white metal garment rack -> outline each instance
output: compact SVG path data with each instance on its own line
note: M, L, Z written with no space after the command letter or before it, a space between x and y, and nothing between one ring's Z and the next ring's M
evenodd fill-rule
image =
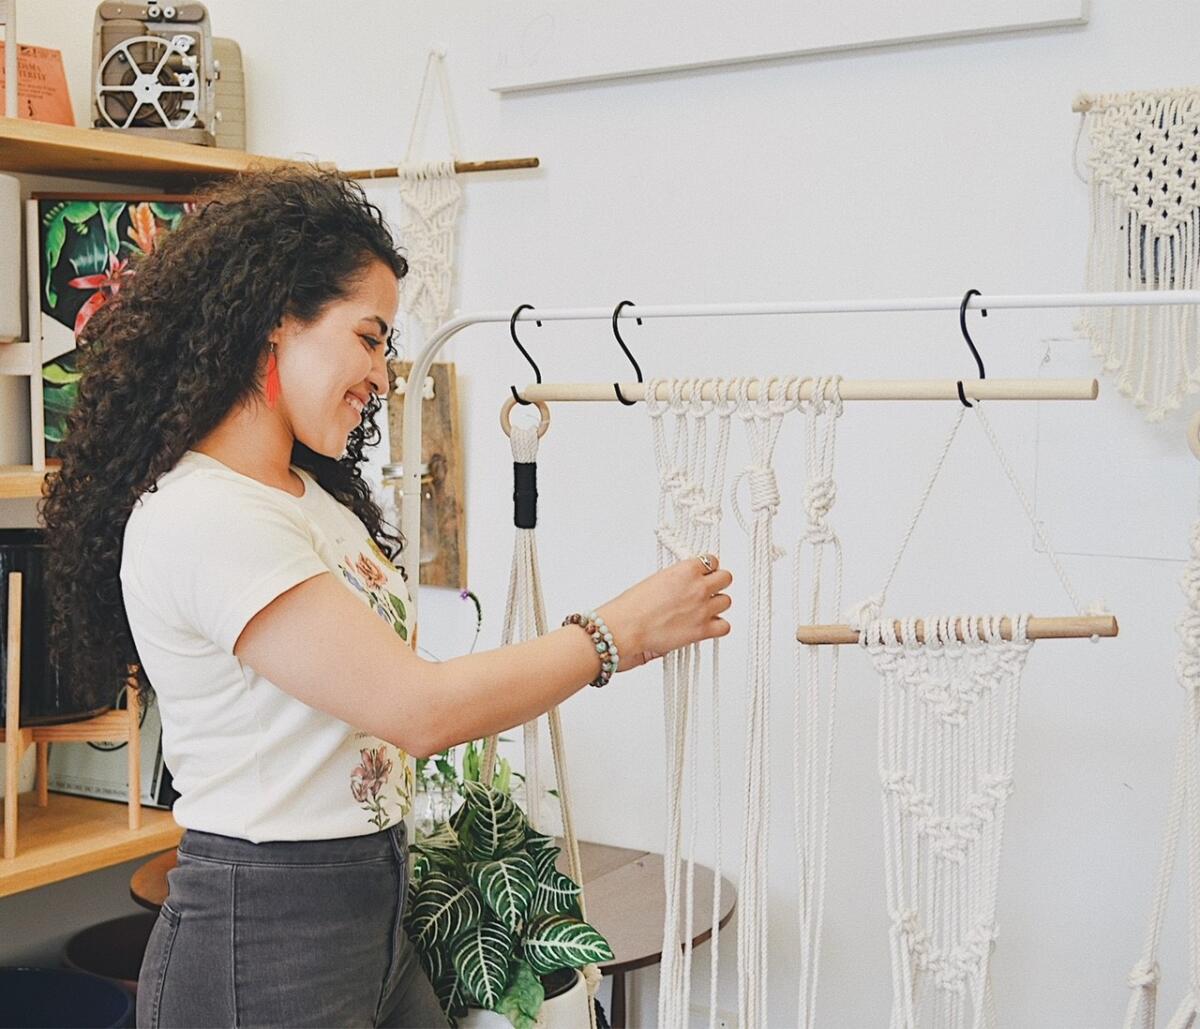
M691 305L627 306L618 315L627 319L748 316L759 315L957 311L964 305L961 296L887 299L796 301ZM1183 305L1200 303L1200 291L1127 291L1123 292L970 296L966 309L981 310ZM422 404L406 403L403 424L403 485L401 529L406 541L420 540L421 496ZM455 317L438 328L415 358L406 385L407 397L420 397L431 366L446 342L471 325L509 322L513 317L512 310L472 312ZM891 398L958 400L954 379L931 388L927 381L862 384L873 397L882 389ZM558 400L616 400L611 383L600 387L579 385L559 386L543 385L522 394L525 399ZM613 320L613 308L526 308L517 315L516 321ZM419 547L407 546L401 554L414 609L419 608ZM983 385L997 386L1000 380L968 380L963 380L967 397L987 398ZM621 383L621 391L628 398L644 398L644 388L635 383ZM1189 441L1200 457L1195 420L1189 430Z

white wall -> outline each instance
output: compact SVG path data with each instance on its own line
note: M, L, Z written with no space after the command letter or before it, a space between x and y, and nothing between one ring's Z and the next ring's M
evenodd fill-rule
M239 40L245 55L251 149L276 155L307 153L348 166L392 163L403 150L427 46L446 46L466 158L539 155L539 172L470 177L461 228L460 308L771 299L1061 291L1081 289L1088 204L1070 163L1076 92L1192 84L1200 9L1156 0L1136 5L1097 0L1087 28L767 64L499 98L488 90L494 36L483 7L373 0L346 5L209 0L215 32ZM1103 596L1122 619L1119 641L1040 645L1029 662L1000 896L1001 934L994 966L1002 1022L1022 1026L1114 1025L1125 1003L1124 977L1139 948L1165 802L1172 739L1182 699L1173 677L1182 557L1196 501L1195 468L1183 445L1182 421L1151 428L1110 391L1091 409L993 405L991 417L1029 484L1039 470L1038 509L1060 515L1048 530L1084 597ZM551 616L602 601L651 569L654 489L648 432L640 409L560 407L542 449L542 559ZM831 373L860 377L968 375L973 370L952 314L654 322L625 332L648 374ZM968 424L891 595L897 607L1067 612L1068 605L980 435ZM874 752L874 680L858 655L844 655L820 1023L882 1025L890 996ZM663 801L660 699L655 669L576 696L565 708L579 833L587 839L659 850ZM854 600L878 588L953 409L858 405L842 419L836 525L846 545L846 598ZM511 544L508 458L495 421L509 382L527 382L524 365L499 327L468 330L451 349L463 384L471 583L484 602L487 645L497 641ZM772 863L772 1025L794 1025L791 981L797 953L789 802L791 665L784 561L778 591ZM1054 374L1095 371L1082 344L1042 342L1072 335L1069 312L999 313L973 322L992 377L1037 374L1047 356ZM524 333L549 380L613 380L624 364L604 325L550 325ZM722 759L726 870L736 860L747 577L735 583L735 634L727 647ZM64 49L79 116L86 112L91 3L46 0L24 5L25 41ZM470 635L455 594L423 595L423 644L447 657ZM794 425L780 444L781 538L790 549L798 531L799 435ZM1167 930L1166 998L1183 993L1184 936L1178 909ZM633 1024L652 1024L656 978L652 970L636 976ZM748 548L729 518L723 563L744 572ZM722 1008L736 1008L732 932L723 951ZM1094 545L1114 519L1122 525L1120 556L1115 548ZM379 183L371 194L394 208L390 186Z

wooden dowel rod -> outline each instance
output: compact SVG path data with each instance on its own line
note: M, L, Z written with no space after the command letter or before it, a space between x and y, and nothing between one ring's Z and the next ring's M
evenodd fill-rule
M969 399L992 400L1092 400L1097 398L1099 389L1097 379L976 379L963 381L964 393ZM887 400L929 400L959 401L955 380L844 380L840 385L840 396L846 401ZM561 384L530 384L518 392L526 401L617 401L612 383L565 383ZM642 383L621 383L621 391L628 400L644 400L648 389ZM815 382L810 379L803 383L800 391L801 399L811 399ZM758 399L759 385L756 379L748 388L749 399ZM783 384L773 384L769 392L772 399L782 396ZM705 386L701 394L706 401L714 399L713 386ZM669 388L665 386L659 388L659 400L669 399Z
M1075 113L1086 113L1090 111L1094 103L1093 97L1086 94L1080 94L1074 100L1072 104L1072 111Z
M540 167L540 159L536 157L526 157L483 161L455 161L455 172L461 174L508 170L536 168ZM356 179L394 178L398 176L399 170L396 166L365 169L356 169L341 172L345 177Z
M1110 638L1118 636L1118 623L1114 615L1101 616L1032 617L1028 620L1026 634L1030 640L1101 637ZM856 644L860 641L858 631L847 625L808 625L799 627L796 633L796 641L808 645L833 644L837 645ZM1006 617L1001 621L1001 636L1008 641L1012 638L1011 620ZM916 622L916 634L919 641L924 642L924 619ZM956 639L963 640L962 622L955 622ZM896 621L895 631L899 639L901 623ZM977 624L982 635L982 619Z

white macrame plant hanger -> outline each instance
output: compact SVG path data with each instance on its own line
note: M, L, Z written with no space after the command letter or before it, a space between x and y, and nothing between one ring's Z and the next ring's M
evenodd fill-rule
M501 645L505 646L544 635L547 625L534 528L517 527L515 531L513 558ZM554 706L547 714L566 854L571 878L581 888L578 898L582 920L588 920L584 896L582 865L573 821L563 729L558 708ZM540 717L524 724L523 730L525 791L527 816L535 831L543 831L541 804L543 793L539 738ZM514 462L536 466L540 426L511 425L505 429L509 432ZM587 965L581 970L587 985L590 1029L596 1029L595 995L602 976L597 966ZM491 785L499 736L494 734L487 740L482 767L482 778L485 785Z
M1200 520L1193 526L1190 543L1190 557L1181 582L1188 606L1178 626L1182 644L1176 667L1178 682L1185 692L1184 709L1175 752L1173 779L1160 860L1143 951L1127 978L1132 991L1123 1025L1127 1029L1154 1029L1160 970L1158 956L1171 885L1182 833L1186 865L1186 894L1189 948L1188 963L1188 990L1175 1009L1168 1025L1169 1029L1191 1029L1200 1023Z
M785 415L798 410L805 412L807 429L806 527L796 546L793 583L793 621L841 607L841 545L827 519L834 501L833 466L837 421L843 412L836 379L769 378L759 379L654 380L646 385L646 400L660 482L657 526L658 567L718 551L731 418L735 412L744 424L751 458L730 487L732 507L751 544L747 733L737 949L739 1025L766 1026L768 1008L768 840L770 823L770 675L773 563L786 552L773 541L773 523L781 502L774 466L774 452ZM665 656L662 669L667 753L667 829L664 847L665 913L657 1024L664 1029L680 1029L688 1024L694 930L693 877L699 817L697 767L702 646L696 643ZM793 767L801 951L796 1025L813 1027L819 967L837 672L836 651L826 680L815 647L803 661L797 646L795 663ZM709 993L710 1028L716 1023L721 875L720 641L711 641L712 812L714 864ZM805 547L812 553L809 603L802 613L800 584ZM822 569L827 548L833 555L835 586L831 596L822 595ZM750 519L744 518L737 504L737 489L744 478L750 486ZM708 421L715 416L715 443L710 455ZM804 383L812 386L810 401L799 400ZM674 417L670 431L664 421L668 412Z

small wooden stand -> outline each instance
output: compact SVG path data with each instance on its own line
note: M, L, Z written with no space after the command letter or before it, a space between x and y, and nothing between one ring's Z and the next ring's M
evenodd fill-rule
M47 726L20 727L20 685L22 594L22 574L13 571L8 578L8 656L5 724L0 729L0 743L5 743L4 845L3 856L6 861L15 858L17 850L17 821L20 760L25 750L33 744L37 750L37 766L35 784L38 806L45 807L48 803L48 743L53 742L128 741L129 799L129 829L134 830L141 828L140 779L140 733L136 666L131 666L126 684L127 711L115 710L79 721Z

